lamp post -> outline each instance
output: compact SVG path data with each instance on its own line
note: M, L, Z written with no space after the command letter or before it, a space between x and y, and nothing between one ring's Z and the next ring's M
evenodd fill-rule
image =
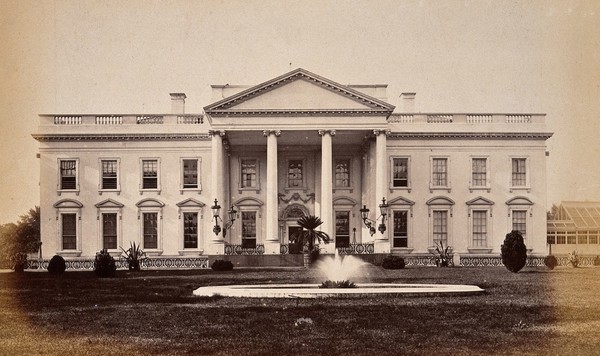
M220 211L221 207L218 203L218 199L215 199L215 204L211 207L213 216L215 220L215 226L213 227L213 231L217 236L223 230L223 237L226 237L227 230L231 229L235 220L237 216L237 211L232 204L228 212L228 222L224 223L222 230L219 224L219 220L224 221L220 217Z
M379 218L373 220L369 218L369 214L370 210L364 205L360 210L362 219L364 224L369 228L369 232L372 237L375 234L376 230L373 224L376 223ZM386 201L384 197L381 204L379 204L380 212L381 222L378 227L378 230L383 234L386 230L385 219L388 213L389 206Z

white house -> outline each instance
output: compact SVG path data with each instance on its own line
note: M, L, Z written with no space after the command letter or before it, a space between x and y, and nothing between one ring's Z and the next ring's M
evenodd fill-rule
M322 230L332 237L333 243L321 246L325 253L334 253L335 249L371 260L390 254L404 255L410 263L427 264L436 241L451 246L456 263L465 265L497 263L504 236L514 228L522 232L531 255L546 255L546 140L552 135L545 126L545 114L418 113L397 109L386 101L386 85L343 85L300 68L252 87L213 85L214 103L205 106L203 114L184 114L185 94L172 93L172 114L109 114L41 115L39 129L33 136L39 141L43 257L48 259L57 253L85 268L101 248L117 254L132 241L139 242L159 267L190 266L207 258L229 258L241 265L301 265L301 259L288 239L298 228L296 221L303 214L315 214L323 220ZM410 108L415 93L401 95L402 108ZM218 230L211 207L220 205ZM361 217L369 209L367 221Z

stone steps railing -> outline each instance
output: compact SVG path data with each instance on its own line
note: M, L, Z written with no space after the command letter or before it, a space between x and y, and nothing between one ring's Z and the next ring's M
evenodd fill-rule
M184 115L178 115L40 115L40 125L100 125L104 126L123 125L161 124L170 125L194 125L203 124L203 115L196 114Z
M454 124L458 123L471 124L520 124L545 123L545 114L392 114L388 119L388 123L409 124L417 124L421 123L436 124Z

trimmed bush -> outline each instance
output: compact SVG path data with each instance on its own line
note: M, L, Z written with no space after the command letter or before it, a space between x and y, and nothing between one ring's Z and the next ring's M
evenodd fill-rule
M549 255L544 258L544 262L545 266L547 266L548 269L552 270L558 265L558 261L556 257L552 255Z
M26 269L28 265L27 254L23 252L18 252L14 254L10 257L11 263L11 267L15 272L19 273L23 273L25 269Z
M593 265L596 266L600 266L600 256L596 256L593 261Z
M220 260L215 260L211 266L211 268L215 271L229 271L233 270L234 267L232 261L222 260L218 259Z
M516 273L522 269L525 266L527 258L527 250L522 236L520 232L516 230L514 230L507 234L503 244L501 246L501 254L502 262L509 271Z
M50 261L47 269L50 274L56 275L60 275L64 273L66 269L66 265L65 261L63 257L59 255L54 255Z
M403 258L398 256L397 256L390 255L385 257L382 263L382 268L387 269L402 269L406 266L405 262Z
M94 264L94 270L96 275L103 278L110 277L114 277L116 273L116 266L114 258L110 255L106 249L104 249L97 253L96 254Z

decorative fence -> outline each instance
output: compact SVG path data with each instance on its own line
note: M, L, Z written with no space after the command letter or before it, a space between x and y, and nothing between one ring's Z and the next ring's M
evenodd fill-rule
M374 244L372 243L351 243L349 246L345 247L341 247L337 248L338 251L340 255L354 255L369 254L373 254L374 252Z
M201 257L158 257L148 258L141 261L140 266L141 268L154 269L177 269L200 268L209 268L209 264L208 257L205 256ZM82 271L94 269L94 258L81 258L79 259L65 259L66 269L69 270L78 270ZM50 259L45 259L41 260L37 259L29 259L27 269L30 270L47 270ZM117 258L115 262L117 269L124 270L128 269L128 265L125 259Z
M263 255L265 251L264 245L260 244L256 245L256 247L252 248L245 247L242 245L236 245L230 244L225 246L225 255Z

